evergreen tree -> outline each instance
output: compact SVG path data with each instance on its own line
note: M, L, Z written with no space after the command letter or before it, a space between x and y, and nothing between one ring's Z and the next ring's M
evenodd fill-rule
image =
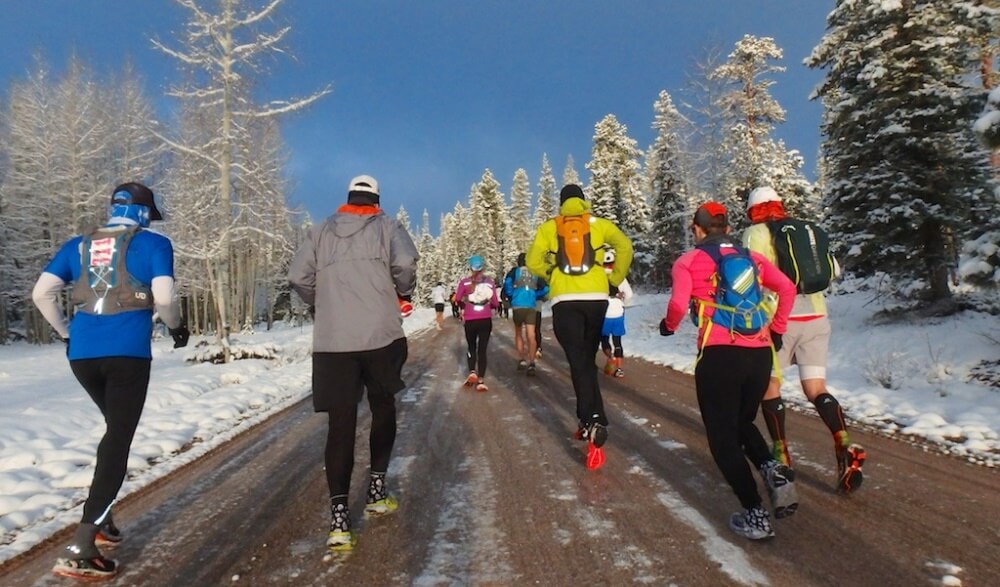
M725 204L732 210L745 210L748 194L756 187L769 184L781 195L786 209L791 215L802 216L815 211L815 193L800 171L804 161L797 151L789 151L782 142L771 137L776 125L785 122L785 111L769 92L775 82L769 77L786 69L770 62L782 59L783 53L772 38L746 35L739 41L727 60L710 73L710 78L723 82L725 89L718 102L729 125L720 146L725 163L723 176L719 186ZM736 228L747 223L743 214L731 214Z
M519 168L515 172L511 189L511 204L509 210L510 237L511 241L506 251L505 266L512 265L515 261L518 253L525 252L533 240L534 232L530 216L532 196L527 172L523 168Z
M396 218L415 242L417 240L416 236L413 232L410 221L409 216L403 204L400 204L399 210L396 215Z
M560 188L569 184L575 184L584 187L581 182L579 175L575 167L575 163L572 155L568 155L562 178L562 185Z
M438 243L430 233L429 216L426 208L423 213L420 235L416 241L419 258L417 264L417 285L413 297L413 302L423 305L431 305L431 290L439 279L443 281L441 266L441 260L438 253Z
M646 281L658 287L670 287L670 270L674 262L689 246L688 230L693 210L688 194L688 181L684 168L684 143L681 134L687 123L674 105L669 92L661 91L654 107L654 120L652 127L657 133L653 145L648 149L645 172L648 192L651 198L652 218L651 227L646 241L651 249L650 271Z
M508 244L504 242L509 230L504 194L499 190L500 186L489 169L486 169L481 179L473 188L470 201L471 218L469 240L473 247L469 254L479 254L484 258L487 267L486 272L496 277L506 264L505 256L508 252Z
M921 279L931 301L950 301L949 276L956 265L956 242L971 236L973 211L989 209L987 154L975 141L972 125L985 91L974 83L978 55L969 49L996 24L994 12L971 0L907 0L896 3L876 2L849 2L841 0L828 17L828 32L806 62L810 67L826 69L826 78L816 92L825 105L822 146L827 172L824 200L829 209L833 236L843 245L841 259L846 268L867 276L881 270L898 279Z
M643 195L639 159L643 153L636 147L636 141L627 135L627 128L617 120L614 115L608 114L595 127L592 159L585 167L592 173L588 194L594 214L615 222L626 234L633 238L645 232L649 218L649 211Z
M541 172L538 187L537 200L532 221L533 232L544 222L553 217L558 213L558 209L556 197L556 183L546 154L543 154Z

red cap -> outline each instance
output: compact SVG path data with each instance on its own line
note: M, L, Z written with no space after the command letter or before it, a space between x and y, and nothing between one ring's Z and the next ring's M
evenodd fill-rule
M713 227L720 228L724 227L728 225L726 208L722 204L713 201L701 205L697 210L693 220L694 224L706 230Z

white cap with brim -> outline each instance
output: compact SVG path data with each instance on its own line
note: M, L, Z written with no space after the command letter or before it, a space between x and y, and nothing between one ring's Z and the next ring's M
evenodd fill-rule
M764 186L753 189L748 197L747 210L759 204L767 202L780 202L782 201L774 189L768 186Z
M366 192L379 195L379 189L378 182L372 177L368 175L361 175L353 178L350 182L348 192Z

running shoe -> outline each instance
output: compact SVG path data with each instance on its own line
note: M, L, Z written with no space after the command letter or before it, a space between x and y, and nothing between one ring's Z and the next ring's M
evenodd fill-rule
M100 556L90 558L81 558L75 559L59 558L51 571L54 575L86 580L106 579L115 576L117 572L117 563L113 560Z
M478 392L485 392L489 389L487 385L483 379L479 379L477 384L474 389Z
M862 467L866 459L866 453L863 447L856 444L852 444L843 449L839 444L837 451L838 471L839 475L837 489L838 493L844 494L848 494L860 488L863 481L863 476Z
M578 428L574 434L574 439L584 441L588 440L589 434L588 426L581 422L578 424Z
M526 361L522 359L518 362L517 369L519 371L523 371L527 369L528 365L527 361Z
M770 538L774 536L774 532L771 525L768 512L763 508L758 506L749 509L744 512L739 512L732 514L730 521L730 528L739 535L752 540L758 540Z
M606 426L593 421L589 426L588 435L587 469L595 470L601 467L605 462L605 457L603 447L607 440L608 435Z
M475 386L478 382L478 377L475 371L470 371L468 376L464 383L465 387L470 387Z
M529 376L535 376L536 374L536 367L534 363L531 363L527 366L526 373Z
M366 504L364 512L366 518L381 516L395 512L398 508L398 502L397 498L391 495L387 495L386 497Z
M123 536L121 532L115 525L113 521L109 516L107 520L98 526L98 531L95 537L95 544L99 546L104 546L108 547L116 545L122 541Z
M586 465L589 470L595 470L604 465L605 461L604 449L596 446L592 441L588 445Z
M329 550L336 552L342 552L352 550L356 544L357 538L353 532L350 531L330 530L326 544Z
M608 436L607 428L603 425L593 421L590 426L588 436L590 440L596 447L601 448L606 443Z
M797 493L794 483L795 471L776 460L770 460L759 468L765 483L774 512L775 518L780 519L794 514L798 507Z

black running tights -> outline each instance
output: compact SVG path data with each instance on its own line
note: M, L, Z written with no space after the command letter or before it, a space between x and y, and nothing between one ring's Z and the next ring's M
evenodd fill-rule
M478 319L465 322L464 328L468 347L467 356L468 367L469 371L475 371L480 378L485 378L487 367L487 349L492 329L492 319Z
M604 317L608 304L606 300L582 301L577 300L560 302L552 306L552 324L555 336L563 349L570 367L571 377L577 402L577 416L579 421L586 424L595 421L606 426L608 422L604 409L599 383L595 355L599 348Z
M328 411L329 425L325 453L325 463L330 497L348 495L354 464L355 441L357 429L358 406L355 404L344 407L333 408ZM371 460L371 471L383 473L387 471L396 435L396 415L395 396L391 394L371 393L370 389L367 395L372 417L371 428L369 437Z
M94 476L83 511L81 523L100 523L110 509L126 476L129 451L144 406L150 375L150 359L126 357L108 357L95 359L75 360L70 362L72 372L102 413L106 424L106 430L98 446Z
M749 348L730 346L709 346L704 349L695 369L696 393L711 453L717 466L745 509L758 506L762 503L752 471L747 462L747 457L757 467L771 459L766 442L754 422L760 404L769 382L772 362L771 347Z

